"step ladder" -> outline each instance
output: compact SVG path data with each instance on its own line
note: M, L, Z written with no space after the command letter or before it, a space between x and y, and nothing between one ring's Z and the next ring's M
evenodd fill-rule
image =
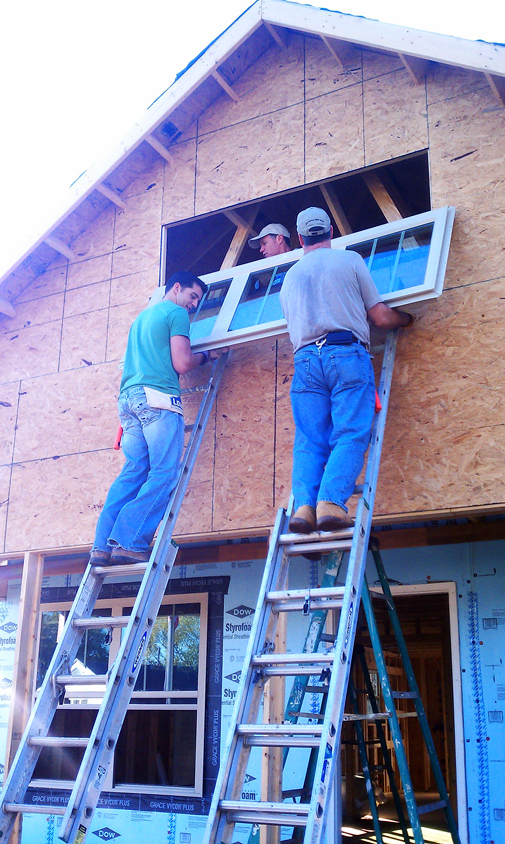
M72 844L83 844L97 804L153 626L171 573L178 549L172 539L175 525L222 376L229 353L225 352L214 362L181 464L177 484L171 496L148 563L106 567L87 567L65 625L64 631L55 651L19 747L8 774L0 799L0 840L7 841L18 814L38 812L51 815L63 815L59 838ZM61 807L25 804L23 801L42 747L86 748L67 806ZM104 695L89 739L56 737L49 734L53 717L66 685L103 684ZM112 629L116 627L126 629L114 664L107 675L75 676L70 672L84 632L92 628ZM130 616L100 618L91 616L104 579L135 575L142 577L137 597Z
M333 533L323 533L306 536L287 533L292 501L287 511L280 509L274 526L239 687L204 837L203 844L231 844L236 823L304 828L303 840L307 844L320 844L324 839L335 774L339 763L341 732L348 686L371 527L375 494L394 364L398 330L392 330L387 337L378 393L382 408L374 420L364 484L361 488L354 528ZM310 803L241 800L241 795L252 746L301 747L314 748L317 752ZM275 676L310 677L320 673L331 674L327 692L324 721L317 724L258 724L264 683ZM325 653L276 653L273 645L279 613L340 609L338 630L333 651ZM286 589L290 556L302 554L327 553L331 551L349 551L345 585L296 590ZM421 844L423 838L418 836L415 844Z

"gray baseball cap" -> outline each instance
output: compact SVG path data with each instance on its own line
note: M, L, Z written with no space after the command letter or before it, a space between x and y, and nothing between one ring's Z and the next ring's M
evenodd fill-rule
M297 232L303 236L312 236L325 234L330 232L331 226L331 221L325 210L317 207L310 207L298 213L297 222Z
M289 240L290 238L290 234L286 227L278 223L271 223L264 227L257 236L250 238L248 242L250 247L254 249L260 249L260 240L267 235L282 235Z

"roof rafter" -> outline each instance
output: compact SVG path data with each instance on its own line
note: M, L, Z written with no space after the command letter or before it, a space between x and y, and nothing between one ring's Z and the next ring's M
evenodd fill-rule
M98 184L96 190L104 196L111 201L118 207L122 210L126 209L126 204L113 190L102 184Z
M237 102L239 101L239 97L220 72L217 69L212 72L212 76L218 83L233 101Z
M72 261L76 258L75 254L70 247L58 238L52 235L48 235L44 240L45 243L60 254Z
M400 52L399 56L412 81L416 84L421 84L424 80L429 62L425 59L421 59L413 56L408 56Z
M488 82L494 94L498 100L501 105L505 105L505 80L503 77L499 77L493 74L486 72L485 75Z
M353 45L337 39L321 34L320 37L330 53L335 59L340 67L344 67L349 64L355 51Z
M173 155L169 151L155 136L151 134L144 139L159 155L165 159L168 163L173 164L174 160Z

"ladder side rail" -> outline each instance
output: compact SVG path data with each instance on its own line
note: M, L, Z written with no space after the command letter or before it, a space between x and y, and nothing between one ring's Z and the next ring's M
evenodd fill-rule
M66 841L73 840L78 831L86 833L102 789L103 783L126 712L160 604L170 576L178 549L172 541L173 532L216 394L229 353L224 353L215 361L179 471L178 480L166 509L165 514L120 647L109 676L107 688L67 806L59 837ZM130 671L126 670L133 655L133 662Z
M391 790L398 818L402 831L405 844L410 844L410 839L404 811L401 801L391 761L391 757L387 743L384 728L379 719L375 723L386 770L388 775ZM379 713L379 707L371 681L367 663L363 649L360 648L357 655L361 665L368 696L373 713Z
M410 690L415 693L413 700L416 711L440 797L447 803L444 810L449 828L454 844L461 844L454 815L431 733L408 651L394 603L389 583L387 579L379 550L373 543L371 549L377 571L386 600L386 605L399 649Z
M371 600L365 577L365 586L362 593L362 602L366 617L381 685L381 689L385 705L390 714L389 725L392 737L406 804L415 844L423 844L424 840L407 759L394 700L379 635Z
M65 623L62 636L56 647L26 726L24 733L4 784L0 798L0 805L19 802L24 795L31 779L42 748L29 745L30 736L46 735L57 707L62 688L56 685L53 679L57 674L69 674L84 634L84 629L76 629L72 625L75 618L90 618L102 584L102 579L94 573L92 567L88 565ZM12 813L7 814L0 812L0 836L5 838L10 819L14 824L15 816L11 817Z
M221 756L221 761L204 834L202 844L208 844L222 840L223 828L226 823L225 813L220 811L219 804L225 797L229 797L230 790L240 788L250 748L243 748L243 742L237 734L236 725L242 722L247 711L250 724L256 719L262 695L263 689L261 682L253 683L253 675L257 670L252 664L253 656L262 650L269 631L265 597L267 592L272 591L274 583L286 578L288 561L284 550L278 543L278 538L285 530L289 519L285 510L281 508L278 512L272 533L264 571L258 597L250 635L244 659L244 670L241 676L231 717L226 741ZM239 774L239 766L243 769Z
M375 833L377 844L383 844L382 830L380 826L378 810L369 766L369 762L362 723L358 719L354 724L361 764L366 786L367 797L372 817L372 821ZM348 690L349 698L356 715L360 714L358 701L353 682L350 676ZM346 770L346 783L348 782Z
M341 729L351 662L350 656L352 652L356 630L373 512L373 508L393 372L398 329L388 331L378 391L382 406L374 421L368 458L363 492L358 504L341 611L335 648L335 661L330 682L329 697L332 703L327 710L323 728L323 738L319 752L309 815L304 840L310 844L320 844L325 832L326 818L325 806L331 790L340 743Z

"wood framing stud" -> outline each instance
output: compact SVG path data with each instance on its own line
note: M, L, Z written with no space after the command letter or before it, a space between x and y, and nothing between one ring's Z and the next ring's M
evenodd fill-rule
M96 189L105 197L114 203L118 207L123 210L126 208L125 202L111 189L102 184L99 184Z
M174 157L164 145L156 138L152 135L148 135L145 140L158 154L171 164L174 162Z
M49 246L62 255L72 261L76 259L75 253L71 250L69 246L54 236L50 235L51 236L46 237L44 242Z
M334 189L331 185L322 184L320 188L328 207L341 235L352 234L352 229L347 218Z
M363 179L385 217L388 223L403 219L402 215L396 204L377 173L373 172L363 173Z
M428 64L427 60L399 53L399 56L412 81L416 84L421 84L425 79Z
M264 25L267 30L275 42L281 49L285 49L288 45L287 38L287 31L278 28L268 22L264 21Z
M335 59L338 65L343 68L351 62L354 54L354 47L347 42L336 39L325 35L320 35L321 39L330 53Z
M260 207L257 205L247 209L246 219L241 221L238 226L227 253L221 265L221 269L227 269L236 266L241 253L247 241L251 234L252 227Z
M232 209L229 209L222 212L235 226L240 227L245 227L248 225L245 219L237 212ZM257 232L252 228L249 228L250 236L256 236Z
M15 310L11 303L4 299L0 297L0 312L10 318L15 318L16 314Z
M233 89L224 78L221 73L217 69L211 73L213 77L233 101L238 102L239 98Z
M486 72L485 75L491 89L501 105L505 105L505 78Z

